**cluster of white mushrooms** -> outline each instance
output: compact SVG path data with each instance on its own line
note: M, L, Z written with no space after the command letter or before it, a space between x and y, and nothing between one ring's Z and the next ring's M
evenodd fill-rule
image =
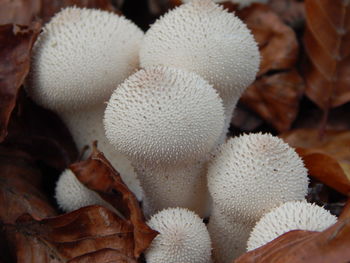
M68 126L79 149L97 139L100 148L128 186L143 203L144 213L150 218L148 224L160 233L154 240L145 255L148 263L170 262L193 263L218 262L229 262L246 251L261 246L289 230L298 229L321 231L335 222L336 218L322 208L303 202L308 186L307 172L296 152L279 138L266 134L256 134L244 135L226 140L226 135L235 105L246 87L253 81L258 70L260 56L256 42L244 23L231 13L209 0L194 0L168 12L155 22L145 34L134 24L121 16L94 9L67 8L58 13L44 28L34 48L30 84L26 91L37 103L58 113ZM59 205L64 211L71 211L87 205L98 204L115 210L94 192L82 185L70 170L66 170L61 175L56 188L56 198ZM204 225L202 218L209 215L209 225Z

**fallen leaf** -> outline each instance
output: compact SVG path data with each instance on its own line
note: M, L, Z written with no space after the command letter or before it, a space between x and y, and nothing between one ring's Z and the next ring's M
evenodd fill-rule
M89 188L99 193L101 197L114 206L117 210L121 212L126 222L133 226L134 248L134 257L138 259L141 254L150 244L157 234L157 232L153 230L146 224L137 200L133 193L129 190L123 182L119 174L112 166L102 153L98 151L96 142L95 141L91 156L85 161L77 163L71 165L70 168L80 181Z
M0 223L14 223L17 218L24 213L28 213L38 220L46 217L55 215L55 211L49 204L48 200L39 190L42 186L42 175L35 162L29 154L20 150L8 148L0 145Z
M268 3L269 7L286 23L291 26L295 28L299 28L299 27L303 26L305 19L305 13L304 2L301 2L297 0L269 0Z
M70 6L93 8L119 13L113 6L109 0L30 0L32 1L24 0L1 0L0 19L0 24L13 24L28 25L37 18L41 18L45 22L49 21L52 16L63 8Z
M246 90L241 98L241 102L264 118L268 122L272 124L278 131L288 131L298 112L298 105L304 89L304 83L300 76L295 69L290 71L272 75L270 76L264 76L258 79Z
M312 129L298 129L280 135L280 137L290 145L297 149L298 154L302 157L310 175L322 182L342 193L349 196L350 190L350 131L327 131L321 139L319 136L319 131Z
M339 106L350 101L350 77L350 42L350 23L348 23L350 11L350 3L347 1L337 1L323 0L321 1L305 0L306 20L307 24L304 37L304 44L306 53L308 54L309 62L305 67L306 91L306 95L321 108L327 112L330 108Z
M116 214L105 208L98 206L88 206L64 215L40 220L35 220L27 214L20 217L15 224L9 224L3 225L8 242L15 248L13 255L17 262L35 263L40 262L44 263L48 262L52 263L56 262L79 263L85 262L108 263L112 262L131 263L137 262L133 257L133 226L128 222L119 218Z
M261 76L269 71L290 69L296 63L298 55L298 45L294 31L288 26L284 24L281 20L268 6L261 4L252 4L252 5L237 12L237 16L243 20L252 32L259 46L260 54L262 58L258 75Z
M14 148L19 149L31 155L34 160L45 164L56 169L56 170L61 171L73 162L77 161L78 152L68 129L60 118L54 113L39 106L34 103L22 92L20 92L17 102L17 106L13 112L8 128L9 133L2 145L8 148Z
M3 141L7 134L7 126L12 112L16 104L17 95L22 84L29 71L31 50L34 43L40 31L40 26L37 22L28 27L26 26L4 25L0 26L0 57L2 58L0 64L0 142Z
M42 7L41 0L30 0L32 1L24 0L1 0L0 19L0 24L12 24L29 25L35 18L39 13Z
M248 263L252 262L257 263L311 263L328 263L330 262L345 263L350 261L350 218L345 218L347 219L340 220L334 225L322 232L316 232L297 230L291 231L277 238L263 246L247 253L243 255L234 261L236 263Z
M261 64L257 79L245 92L241 98L242 103L246 105L275 127L280 132L288 130L295 119L298 112L299 101L304 91L304 83L298 72L293 68L297 60L298 54L298 45L294 31L281 20L268 6L260 4L254 4L249 7L237 11L237 15L244 21L252 32L259 46L261 57Z

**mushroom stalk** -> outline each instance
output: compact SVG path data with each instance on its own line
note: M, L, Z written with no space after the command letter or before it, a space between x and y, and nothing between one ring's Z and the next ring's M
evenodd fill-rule
M246 252L245 241L249 239L249 235L254 225L250 223L245 222L241 222L235 221L235 219L222 213L217 206L213 206L211 213L210 220L207 226L213 245L213 251L212 251L214 262L229 263L233 262L233 260L242 254Z
M117 151L108 141L105 134L103 123L103 118L106 104L102 103L86 109L78 111L69 111L61 112L60 115L70 131L79 150L82 151L85 146L91 145L93 141L97 140L99 148L110 162L114 168L118 171L123 181L136 196L138 200L142 200L142 190L135 171L130 161L122 154Z

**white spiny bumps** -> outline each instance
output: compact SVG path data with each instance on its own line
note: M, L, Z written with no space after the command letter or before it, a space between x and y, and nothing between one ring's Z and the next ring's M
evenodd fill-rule
M321 207L311 203L296 201L298 202L288 202L274 209L270 212L264 215L256 225L252 231L247 244L247 250L249 251L257 248L271 241L281 235L292 230L322 231L336 223L337 218L328 211Z
M308 182L307 171L301 159L293 149L279 138L271 135L258 133L254 134L244 135L230 139L226 144L222 145L218 151L216 156L210 165L208 173L208 183L209 191L213 199L214 205L219 207L225 214L234 216L242 221L256 222L260 217L271 209L285 202L303 200L307 194Z
M99 103L107 100L114 89L139 66L138 54L140 43L144 33L135 25L123 17L115 14L95 9L84 9L73 7L69 7L56 14L44 28L34 47L31 71L31 86L28 91L35 101L45 107L58 112L64 111L68 109L72 111Z
M141 70L132 75L115 90L108 103L105 113L104 121L107 138L119 151L130 157L134 161L138 160L149 163L166 165L194 161L206 155L214 146L223 128L224 118L222 101L211 85L196 74L178 69L159 66Z
M211 255L211 243L209 235L205 225L202 221L200 217L191 211L183 208L169 208L154 215L147 223L151 228L159 232L158 236L153 240L145 255L147 263L180 263L209 263Z
M172 10L156 21L146 33L140 49L140 63L142 67L153 65L163 65L186 69L197 73L212 84L219 92L224 101L225 108L226 106L226 96L230 97L229 101L236 102L243 91L255 78L258 68L260 60L258 48L256 43L251 33L244 23L233 14L228 12L221 6L214 3L210 0L195 0L180 6Z
M90 205L99 205L104 206L113 210L112 206L101 198L97 193L91 190L86 187L78 180L74 174L70 169L66 169L60 176L56 186L55 192L55 197L57 202L59 206L63 211L68 212Z

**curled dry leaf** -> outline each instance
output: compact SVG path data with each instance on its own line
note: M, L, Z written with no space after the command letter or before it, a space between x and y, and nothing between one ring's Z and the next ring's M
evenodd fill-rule
M27 153L17 149L10 149L0 145L0 223L14 223L17 218L24 213L29 213L33 217L37 219L41 219L46 217L55 215L55 211L49 204L47 198L38 189L42 186L41 183L42 176L34 161L31 156Z
M293 30L282 22L282 21L268 6L260 4L254 4L249 7L238 11L237 14L247 25L252 32L259 46L260 53L262 58L257 80L246 90L241 99L243 103L256 112L279 131L285 131L289 129L297 114L299 102L304 90L304 86L303 81L298 72L293 68L298 56L298 46L295 34Z
M2 145L10 149L13 148L20 149L30 155L35 160L43 163L60 171L64 169L70 164L76 160L78 153L74 142L68 130L65 125L56 114L48 110L42 108L33 103L22 91L19 95L17 101L17 106L13 112L8 128L9 133Z
M324 0L320 1L306 0L305 3L307 25L304 37L305 50L308 55L309 61L305 68L305 77L307 86L306 91L306 95L321 108L326 111L330 108L339 106L350 101L350 76L350 23L348 23L350 15L350 5L349 1L336 1Z
M334 225L322 232L303 231L299 230L291 231L279 237L263 246L243 255L233 262L237 263L272 263L324 263L334 262L345 263L350 261L350 252L349 248L350 244L350 218L346 218L341 220L340 220Z
M310 175L338 191L346 195L350 195L350 131L327 131L321 139L318 130L310 129L298 129L279 135L283 139L293 147L297 148L297 151L303 159Z
M125 219L124 220L132 226L134 246L134 255L137 259L145 249L147 249L150 244L157 234L157 232L153 230L146 224L137 200L133 193L129 190L123 182L119 174L111 165L101 152L98 151L96 141L93 146L93 150L91 155L87 160L71 165L70 168L75 174L79 180L89 188L99 193L101 197L113 205L117 210L121 212Z
M263 116L266 121L273 124L277 130L282 131L288 130L291 124L294 120L296 118L299 101L304 88L304 84L302 79L295 69L270 76L263 76L252 84L246 91L242 97L241 102L248 106L251 109Z
M281 20L268 6L261 4L254 4L236 13L247 25L252 32L256 41L258 42L260 53L262 58L258 75L259 76L273 70L283 70L292 68L297 60L298 52L298 45L294 31L288 26L284 24Z
M263 246L247 253L235 260L234 263L268 263L272 262L277 263L325 263L334 262L345 263L350 261L350 250L348 249L350 245L350 199L349 199L339 218L337 223L322 232L318 232L297 230L291 231L284 234Z
M17 262L35 263L39 262L46 263L62 262L77 263L89 262L104 263L116 262L127 263L134 263L138 262L133 258L133 227L130 223L119 218L118 216L107 209L99 206L88 206L64 215L40 220L35 220L28 214L21 217L13 224L4 226L6 236L9 243L15 249L13 252Z
M305 18L305 12L304 3L297 0L269 0L268 3L269 6L284 22L293 27L297 27L301 26L304 22Z
M0 26L0 55L1 59L0 64L0 142L3 141L7 134L7 126L12 112L16 104L17 95L22 84L29 71L31 50L34 43L40 31L40 26L38 23L34 23L28 27L27 26L5 25Z

